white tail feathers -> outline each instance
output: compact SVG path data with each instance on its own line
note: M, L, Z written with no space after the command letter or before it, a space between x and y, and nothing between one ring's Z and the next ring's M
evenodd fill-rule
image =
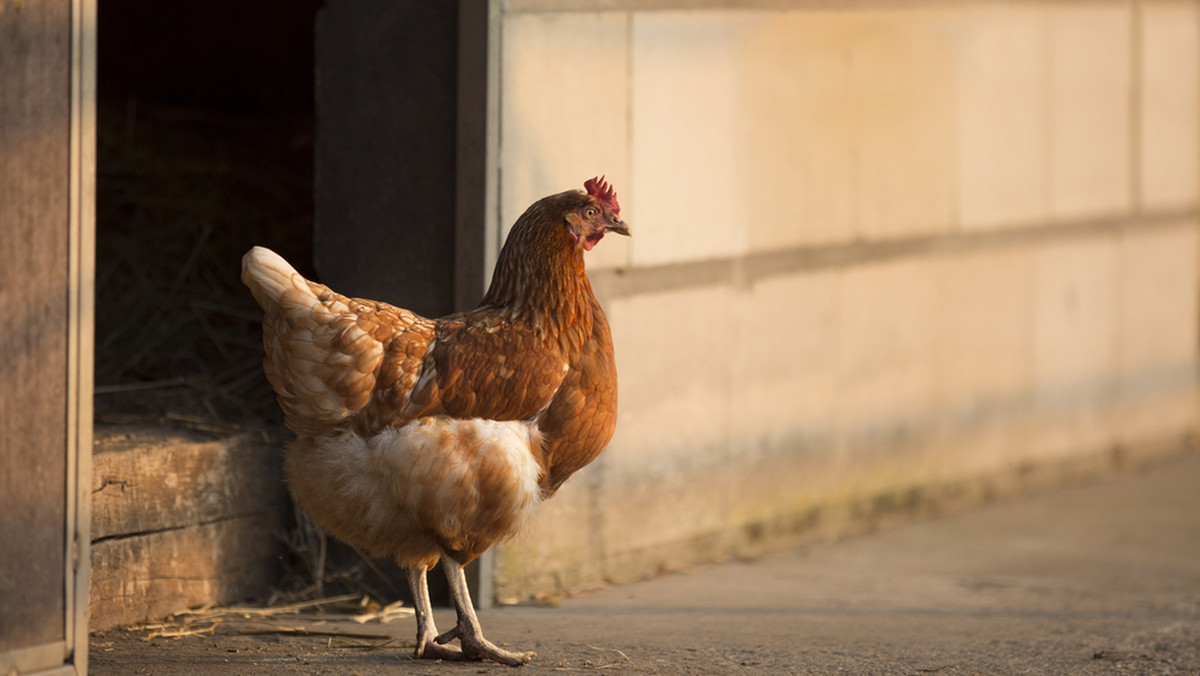
M255 246L242 258L242 280L250 289L260 306L266 309L273 305L279 305L281 297L289 290L298 291L303 295L310 296L315 300L306 280L282 257L265 247Z
M263 333L265 353L264 370L276 393L289 427L298 432L315 434L341 423L352 413L366 405L375 384L375 372L383 358L383 346L356 324L357 319L344 298L321 285L309 282L282 257L267 248L253 247L243 258L242 279L264 311Z

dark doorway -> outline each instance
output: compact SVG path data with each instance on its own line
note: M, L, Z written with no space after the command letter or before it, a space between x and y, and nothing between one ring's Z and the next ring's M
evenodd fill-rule
M283 440L282 416L261 370L261 313L240 281L240 256L256 243L276 250L306 275L352 294L371 295L433 316L454 310L454 212L457 3L380 2L323 7L322 0L270 0L263 2L162 3L149 0L105 0L99 4L95 418L98 432L110 424L184 427L215 436L258 428ZM325 572L326 594L349 589L387 598L408 594L401 575L386 562L372 561L331 542ZM322 147L318 125L318 25L345 31L325 43L328 61L343 69L324 84L340 98L336 124L324 125L329 135ZM314 189L317 157L345 171L324 197ZM375 27L379 41L360 45L354 32ZM384 265L390 287L372 287ZM290 567L299 578L313 572L295 560ZM302 537L304 528L298 525L288 538ZM356 48L369 65L354 61Z

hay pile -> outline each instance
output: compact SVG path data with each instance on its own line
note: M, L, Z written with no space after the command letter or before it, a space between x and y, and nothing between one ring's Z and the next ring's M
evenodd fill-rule
M240 257L253 243L270 246L293 261L307 275L312 243L312 114L233 115L130 103L101 105L99 110L97 192L97 259L95 407L96 423L139 423L180 425L216 434L250 426L277 426L282 418L261 368L261 313L240 281Z

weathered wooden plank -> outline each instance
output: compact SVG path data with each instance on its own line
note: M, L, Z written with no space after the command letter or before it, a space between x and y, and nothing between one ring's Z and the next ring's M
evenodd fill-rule
M232 517L255 515L278 523L284 513L286 496L278 449L252 432L218 440L174 430L139 427L97 427L92 475L92 540L196 525Z
M68 234L71 6L66 2L8 3L0 17L0 253L0 314L5 320L0 336L0 515L0 539L3 549L0 566L0 654L21 647L64 641L66 629L65 561L67 438Z
M277 582L280 571L276 533L271 524L261 517L249 516L143 535L103 540L92 544L89 625L93 631L160 618L183 609L211 603L231 603L261 596Z
M226 603L265 595L278 583L283 545L279 537L286 526L288 505L278 449L258 435L249 433L216 440L196 434L159 428L97 427L92 479L93 510L89 623L94 630L159 618L184 608L211 603Z

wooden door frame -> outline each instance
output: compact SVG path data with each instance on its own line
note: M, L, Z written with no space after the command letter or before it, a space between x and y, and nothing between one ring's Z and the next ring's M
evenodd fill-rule
M71 663L60 668L65 673L84 675L87 671L90 562L90 541L93 432L95 261L96 88L97 78L97 0L72 0L71 50L71 120L70 124L69 255L67 412L67 548L65 584L67 601L66 624L67 652L72 656Z
M97 0L71 0L70 49L70 97L68 201L67 207L68 255L67 365L65 411L67 419L65 488L66 504L64 586L64 640L7 651L1 661L15 668L18 673L45 676L84 676L88 668L88 609L90 561L90 511L93 402L96 103L96 74Z

